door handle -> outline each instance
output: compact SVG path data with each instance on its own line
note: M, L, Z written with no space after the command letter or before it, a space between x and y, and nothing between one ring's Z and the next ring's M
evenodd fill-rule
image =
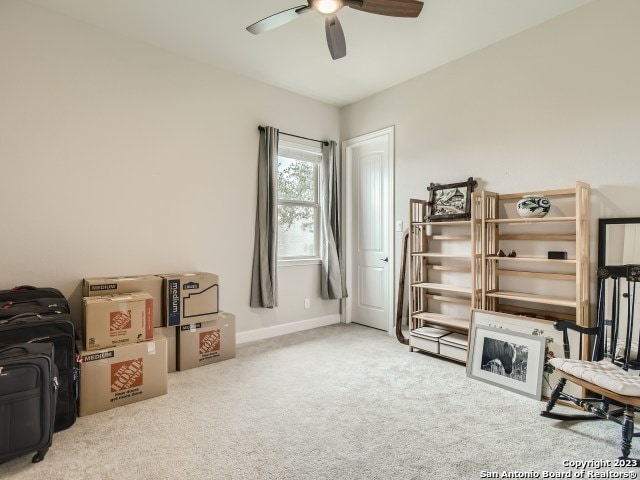
M386 258L380 258L379 260L386 262L388 262L389 258L388 260L388 257L384 257Z

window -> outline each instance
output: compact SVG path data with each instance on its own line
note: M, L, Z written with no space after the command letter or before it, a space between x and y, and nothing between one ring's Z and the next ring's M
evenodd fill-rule
M319 260L319 170L321 165L322 153L319 147L279 140L278 149L278 260Z

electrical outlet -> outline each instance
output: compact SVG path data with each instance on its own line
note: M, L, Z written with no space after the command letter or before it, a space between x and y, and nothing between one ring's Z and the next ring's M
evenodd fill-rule
M310 300L309 298L305 298L304 303L304 307L305 309L309 309L310 307Z

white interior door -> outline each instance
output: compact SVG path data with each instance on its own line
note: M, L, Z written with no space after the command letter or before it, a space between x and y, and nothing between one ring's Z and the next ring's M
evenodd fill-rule
M349 290L347 305L346 320L386 331L391 332L393 324L392 314L393 310L393 262L392 207L393 202L392 175L393 129L389 128L384 130L349 140L344 143L343 150L346 167L347 197L347 282Z

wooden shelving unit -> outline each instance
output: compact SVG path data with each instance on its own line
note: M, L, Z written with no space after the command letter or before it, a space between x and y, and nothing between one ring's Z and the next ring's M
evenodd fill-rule
M427 222L428 204L426 200L410 199L410 276L411 280L410 297L410 328L411 332L424 327L431 327L455 334L458 339L466 338L469 329L470 309L475 306L479 307L480 295L475 286L476 280L480 278L479 244L476 240L480 226L481 197L472 194L472 220L463 220ZM425 339L410 335L410 350L418 349L442 356L448 356L425 346ZM462 356L449 356L464 363Z
M481 192L481 222L483 234L481 244L481 285L480 304L482 309L555 319L569 320L584 326L589 325L589 218L590 186L578 181L575 188L555 190L515 193L505 195L487 191ZM547 216L540 218L519 218L516 212L516 204L524 195L542 194L551 201L551 209ZM547 259L548 251L567 251L567 259ZM500 250L506 253L516 250L516 257L498 256Z

